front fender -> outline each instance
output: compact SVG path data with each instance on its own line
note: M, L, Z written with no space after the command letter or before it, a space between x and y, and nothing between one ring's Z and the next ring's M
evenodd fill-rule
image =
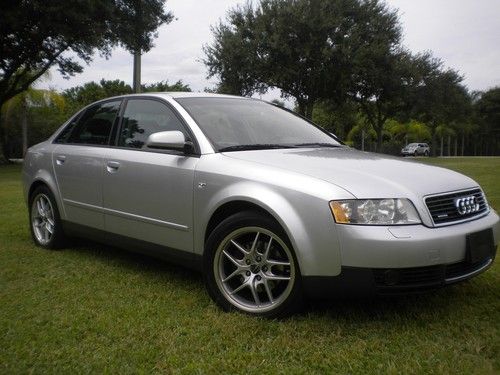
M340 245L331 213L327 201L314 196L294 190L288 190L281 187L269 186L249 180L245 181L237 181L218 190L216 185L211 189L209 185L203 189L199 189L195 192L194 235L195 253L203 254L206 227L211 217L218 208L229 202L236 201L245 201L256 205L265 210L277 220L286 232L294 249L303 276L331 276L338 275L341 270L341 260Z

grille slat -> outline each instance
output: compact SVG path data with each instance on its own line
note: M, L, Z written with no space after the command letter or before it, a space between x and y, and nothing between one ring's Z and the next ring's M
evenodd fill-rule
M435 225L450 223L467 219L470 219L482 214L488 209L484 195L480 189L472 189L464 191L458 192L439 195L439 196L428 197L424 200ZM460 214L456 206L455 199L469 197L474 195L475 201L479 208L474 212Z

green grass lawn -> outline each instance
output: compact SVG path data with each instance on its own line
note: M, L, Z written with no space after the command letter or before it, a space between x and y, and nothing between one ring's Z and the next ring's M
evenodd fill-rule
M200 275L157 260L86 242L58 252L44 251L34 246L29 235L27 213L22 197L19 166L0 167L0 373L152 373L243 373L247 374L280 373L470 373L491 374L500 372L500 267L497 262L490 271L470 281L429 294L371 302L343 301L310 304L305 312L286 321L269 321L232 313L222 313L210 300L204 289ZM481 183L494 207L500 208L500 158L455 158L451 159L427 159L423 161L464 172Z

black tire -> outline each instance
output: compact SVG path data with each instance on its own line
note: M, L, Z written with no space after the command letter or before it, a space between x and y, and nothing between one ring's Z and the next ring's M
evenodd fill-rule
M46 185L41 185L33 191L29 198L29 222L31 235L34 242L37 246L50 250L54 250L62 248L66 242L66 237L63 230L62 223L56 201L50 189ZM52 211L52 215L50 217L54 223L51 226L53 232L50 236L47 241L40 239L36 232L35 226L36 216L38 211L36 206L34 207L41 198L46 199L50 202L50 207ZM38 220L43 222L43 219ZM49 218L46 219L48 222Z
M269 217L254 211L246 211L232 215L221 222L210 235L206 243L203 261L203 266L205 285L210 296L216 304L226 311L236 310L247 314L269 318L284 318L300 310L303 300L302 285L300 271L296 257L287 235L278 223ZM234 277L236 284L251 284L233 297L229 296L226 286L221 274L224 268L221 264L225 261L231 263L225 257L224 251L228 251L233 242L231 240L234 233L242 232L238 238L250 238L253 234L250 230L257 230L258 234L250 251L255 248L252 256L249 251L247 257L256 257L251 266L245 263L245 255L241 253L243 257L240 261L240 266L235 266L233 273L239 272ZM265 262L276 262L270 259L270 250L265 251L266 256L261 252L263 248L271 249L270 242L273 242L273 257L288 253L289 266L284 266L278 271L290 276L288 281L273 281L266 277L275 277L273 265L266 267ZM245 293L245 289L253 297L255 304L254 308L242 306L237 300L239 293ZM276 299L273 306L273 295L281 291L283 292ZM262 254L262 262L257 264L258 254ZM268 299L266 303L259 302L259 298ZM238 252L241 247L234 247L232 251ZM252 267L256 266L243 271L241 267ZM257 240L260 234L262 240ZM263 268L259 270L259 264ZM287 283L285 286L279 283ZM256 297L254 293L261 295ZM233 282L228 280L227 284Z
M429 155L429 151L426 150L424 154L427 158Z

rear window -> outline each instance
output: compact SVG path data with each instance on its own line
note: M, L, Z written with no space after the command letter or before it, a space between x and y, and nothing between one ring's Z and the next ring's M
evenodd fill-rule
M120 107L121 101L112 101L110 102L100 103L90 107L82 114L76 122L73 122L66 127L56 139L56 143L70 143L77 144L104 145L108 144L112 128L116 119Z

